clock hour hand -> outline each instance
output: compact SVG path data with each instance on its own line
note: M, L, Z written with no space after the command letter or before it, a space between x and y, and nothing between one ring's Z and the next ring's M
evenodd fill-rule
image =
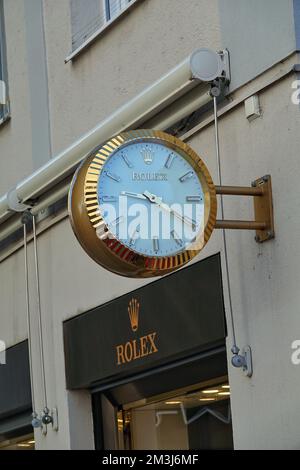
M149 201L158 205L160 205L162 202L162 198L159 197L153 194L146 190L143 194Z
M146 199L147 199L145 195L138 193L126 191L121 191L121 193L120 194L124 196L136 198L145 200Z
M169 206L165 203L162 202L162 198L159 197L153 194L148 191L144 191L144 196L151 202L157 204L160 208L165 210L172 214L184 223L193 227L192 228L196 226L195 222L188 218L184 217L179 213L174 210Z

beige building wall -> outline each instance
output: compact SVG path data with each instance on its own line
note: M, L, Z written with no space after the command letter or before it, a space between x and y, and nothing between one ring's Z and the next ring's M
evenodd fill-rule
M4 3L7 58L9 90L11 114L14 118L0 126L0 191L1 195L16 185L18 181L31 173L33 168L31 154L32 149L31 142L31 126L29 96L28 92L29 88L27 60L26 37L26 29L24 19L24 4L23 0L17 0Z
M82 134L90 129L110 114L187 57L194 49L208 46L217 51L221 46L217 0L159 0L140 0L132 10L72 62L63 63L71 51L71 42L72 38L69 0L44 0L45 33L47 48L47 59L49 74L49 88L52 140L54 154L64 149Z

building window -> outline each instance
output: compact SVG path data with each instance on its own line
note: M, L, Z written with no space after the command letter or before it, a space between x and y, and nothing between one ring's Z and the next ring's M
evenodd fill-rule
M105 2L106 20L109 21L111 20L119 14L122 10L126 8L131 1L132 0L105 0Z
M0 124L8 118L9 112L8 96L7 77L6 57L5 44L5 38L4 19L3 0L0 0Z
M137 0L71 0L71 12L72 34L72 50L74 51L79 48L94 35L97 31L101 32L105 27L108 24L116 18L132 4Z

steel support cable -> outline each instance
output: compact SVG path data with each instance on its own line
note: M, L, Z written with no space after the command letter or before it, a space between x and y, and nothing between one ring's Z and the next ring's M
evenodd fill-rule
M27 229L26 220L23 223L24 247L24 256L25 278L25 284L26 306L27 323L28 339L28 347L29 359L30 379L31 387L32 407L33 415L37 414L36 413L36 407L34 390L33 375L32 351L31 340L32 336L31 329L30 306L29 301L29 289L28 270L28 266L27 243Z
M239 350L237 346L236 339L236 335L234 322L232 302L231 288L229 272L228 254L227 245L226 234L225 229L221 229L224 249L225 267L227 279L229 310L231 325L232 329L233 345L231 350L233 354L238 354ZM217 162L218 176L218 182L219 186L222 186L222 176L220 156L219 139L218 119L217 104L217 97L215 96L213 97L214 111L214 118L215 140L215 146ZM221 220L224 220L224 211L223 194L220 195L220 200Z
M47 389L45 369L43 333L40 287L39 274L38 251L37 247L36 226L35 216L28 210L23 213L22 217L24 240L24 253L25 275L26 310L27 314L28 342L30 373L31 390L32 400L32 418L32 426L36 428L40 427L44 424L48 424L53 423L53 418L49 413L47 397ZM30 300L28 266L27 234L27 224L32 221L33 233L33 238L34 258L37 301L38 317L38 330L39 346L41 369L43 396L44 405L43 414L40 419L36 411L36 405L34 389L32 351L32 329L30 311Z
M44 350L42 320L40 287L39 274L38 252L37 248L36 225L35 216L32 214L33 232L34 259L35 267L36 289L37 296L38 318L39 341L40 349L40 356L42 376L43 388L43 395L45 408L49 409L48 408L47 401L47 395L46 380L45 371Z

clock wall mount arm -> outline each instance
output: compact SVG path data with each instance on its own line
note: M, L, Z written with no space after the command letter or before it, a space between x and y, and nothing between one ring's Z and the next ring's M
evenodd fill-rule
M253 197L254 207L254 220L216 220L215 227L217 229L256 230L255 241L261 243L271 239L275 237L274 222L273 209L271 175L266 175L253 181L251 187L235 186L215 186L216 192L217 195L226 196L248 196Z

